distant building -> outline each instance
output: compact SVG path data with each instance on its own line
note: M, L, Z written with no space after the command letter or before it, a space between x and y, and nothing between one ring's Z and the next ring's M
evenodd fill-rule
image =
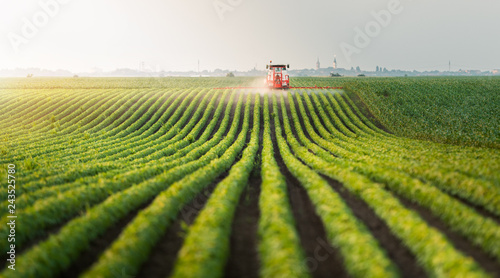
M319 70L320 69L320 65L319 56L316 63L316 70Z
M336 55L334 55L333 68L333 69L337 69L337 66Z

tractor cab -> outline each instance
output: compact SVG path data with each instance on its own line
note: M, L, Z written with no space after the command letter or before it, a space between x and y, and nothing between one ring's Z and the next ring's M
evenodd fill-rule
M289 65L273 65L271 60L271 64L267 65L266 64L266 69L268 69L268 73L266 81L267 86L271 88L281 89L285 89L289 88L289 76L287 70L288 67L289 69Z

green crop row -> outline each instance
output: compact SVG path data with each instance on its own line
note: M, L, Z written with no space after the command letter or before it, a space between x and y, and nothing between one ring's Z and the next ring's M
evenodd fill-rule
M400 159L394 155L381 154L375 150L371 150L360 143L356 144L354 143L346 144L346 143L331 137L331 136L322 124L315 111L316 109L322 117L325 125L330 130L334 129L328 121L324 111L319 105L314 108L307 94L302 94L316 128L324 138L328 138L339 146L345 148L345 151L337 147L335 154L339 155L350 160L361 161L372 161L383 166L400 170L433 182L437 186L441 189L463 197L478 205L482 206L494 213L500 213L500 190L488 182L478 179L474 179L455 172L450 170L447 171L441 167L435 168L418 164L416 162ZM299 99L299 108L302 104ZM400 154L405 152L401 150Z
M3 140L7 142L10 146L22 145L26 145L27 147L34 146L38 148L37 141L29 140L34 136L44 140L40 140L38 143L44 145L48 138L54 137L54 134L49 134L42 132L38 133L36 131L41 124L33 116L29 118L29 112L26 112L28 119L30 119L32 123L32 129L35 131L28 130L28 132L20 133L23 135L16 136L10 135ZM118 92L110 92L104 97L98 97L91 103L96 104L96 107L102 107L103 102L107 102L111 98L117 97L119 95ZM17 126L12 124L12 118L10 121L6 121L6 125L10 123L13 132L21 132L20 128L14 128ZM24 111L23 111L9 117L17 119L24 117ZM23 154L22 150L15 148L9 151L15 155L16 151ZM85 112L80 114L83 120L86 116ZM58 138L52 141L58 142L62 139ZM73 128L78 128L75 124ZM17 115L23 115L22 117Z
M85 214L72 220L61 229L59 233L29 250L18 259L21 265L25 262L35 263L33 268L24 268L16 273L17 277L31 277L35 273L40 277L52 277L69 266L71 262L75 260L81 252L88 248L89 242L102 234L107 228L151 198L168 188L172 183L188 177L190 173L212 166L210 161L215 160L221 161L225 158L218 159L228 148L236 136L240 122L240 112L242 104L242 98L240 97L230 131L225 139L218 138L218 144L210 149L209 153L201 154L208 149L203 145L193 150L189 154L194 158L199 157L199 159L192 161L179 160L178 165L166 171L162 173L110 196L102 203L87 210ZM144 176L152 177L153 173L144 173ZM246 108L245 115L248 123L248 113ZM7 275L12 273L5 271L1 274ZM132 178L137 176L129 173ZM183 183L178 181L178 187ZM244 139L239 143L244 144ZM119 184L119 180L114 182ZM51 258L49 263L47 258Z
M53 184L54 179L60 179L61 175L66 177L71 176L74 177L78 175L72 175L72 171L78 173L79 169L84 170L88 173L92 172L92 170L87 168L96 168L91 165L85 165L79 160L85 157L83 155L83 150L87 148L96 148L96 147L90 145L89 140L85 140L82 142L68 136L63 136L67 139L65 143L60 146L64 150L58 151L53 148L50 150L50 154L46 155L40 153L41 147L33 147L33 152L30 154L24 154L27 155L37 157L37 160L42 160L50 161L50 157L60 157L64 155L65 159L59 160L53 165L47 165L47 167L39 167L31 171L24 171L30 173L29 176L24 182L26 186L33 182L37 182L42 181L46 183ZM108 145L101 143L105 140L101 140L98 138L93 138L94 141L98 140L101 142L98 147L100 148L105 148L112 149L113 145ZM140 121L137 121L128 127L130 128L139 128ZM149 113L141 113L143 114L142 118L147 117L151 114ZM115 139L114 144L120 145L119 139ZM54 172L58 173L54 178L53 174ZM121 144L126 144L125 140L123 140ZM62 180L69 181L67 178L63 178ZM102 163L104 164L111 165L111 163ZM86 173L79 173L83 176ZM97 147L96 152L100 150ZM60 172L56 170L60 168ZM80 154L81 156L75 155L76 154Z
M305 265L305 258L295 226L295 222L293 216L290 206L285 179L275 159L274 149L271 134L269 111L269 99L265 96L263 113L264 125L264 130L262 146L262 155L261 174L262 178L261 191L259 199L259 207L261 213L258 226L259 251L261 264L260 273L261 277L305 277L309 276L307 268Z
M482 179L486 178L491 179L496 175L495 170L488 166L494 159L483 160L477 161L471 160L471 155L476 157L480 154L475 149L473 153L459 149L454 149L453 147L427 143L423 144L419 141L402 138L384 136L369 128L365 123L372 123L366 119L361 121L362 115L354 104L348 105L344 99L351 100L343 94L334 94L326 94L328 98L336 108L334 112L339 114L345 124L354 123L348 127L354 130L358 127L363 130L355 131L359 135L356 139L369 143L376 152L387 152L389 148L391 151L390 155L395 159L402 159L417 163L426 167L438 167L450 171L457 170L457 165L460 165L460 171L465 174L472 177ZM318 94L323 100L322 106L325 107L329 114L334 113L329 105L329 103L324 94L320 93ZM428 155L433 147L432 155ZM357 110L357 116L353 110ZM374 137L365 134L373 134ZM449 162L454 161L454 163Z
M189 229L179 254L171 277L222 277L225 264L229 254L231 226L235 211L250 174L253 169L259 145L260 121L260 98L256 96L255 101L252 132L250 141L246 148L242 154L241 160L236 163L232 166L228 176L218 184L205 206Z
M478 214L471 208L452 198L428 184L426 184L417 179L413 179L404 173L381 167L383 163L368 156L361 156L356 162L339 159L309 141L303 133L297 117L294 117L295 127L302 143L304 144L323 160L341 165L345 168L349 168L356 172L363 174L377 182L381 182L392 190L405 197L427 208L456 231L463 235L475 244L481 247L487 252L500 259L499 253L500 247L496 242L500 242L500 227L491 219L485 218ZM323 142L321 145L327 150L335 154L338 148L334 145ZM309 120L305 118L304 122L305 126L310 126ZM290 103L293 116L295 108L293 103ZM309 112L313 118L318 116L313 112ZM351 157L359 156L355 153L352 153ZM327 121L323 114L322 121ZM312 132L312 128L308 129Z
M455 250L451 243L435 229L430 227L414 212L407 209L391 194L383 189L382 185L374 182L364 175L354 172L354 168L350 162L343 163L340 159L330 160L333 162L328 162L308 152L307 148L301 147L296 150L300 159L317 171L339 181L351 192L365 201L375 212L379 217L385 221L393 233L401 239L416 256L418 260L431 276L445 276L466 275L470 277L480 277L487 276L474 261ZM314 137L313 129L307 118L303 118L305 126L314 141L317 141L317 133ZM310 113L310 117L319 122L315 113ZM294 113L294 107L290 105L292 116Z
M358 221L338 194L334 192L325 180L321 178L318 174L299 161L291 152L287 144L288 143L296 153L295 155L303 159L309 155L307 149L299 146L299 144L294 137L289 123L283 96L281 96L281 107L282 115L286 137L286 142L282 135L281 126L277 105L276 98L273 94L274 118L277 142L282 156L286 165L290 171L301 183L306 189L313 203L327 230L328 238L334 246L338 246L343 257L348 273L354 277L397 277L398 274L395 267L373 237L369 233L366 227ZM296 152L300 150L300 155Z
M364 136L357 139L365 141L369 140L370 146L373 146L373 150L380 152L384 152L394 157L416 162L425 167L438 167L447 171L456 171L458 164L461 172L469 176L480 179L497 177L497 182L500 180L500 176L495 169L489 166L498 158L491 155L491 151L484 149L459 147L448 145L438 144L434 144L427 142L397 137L390 138L386 136L380 137L376 141L369 137ZM349 106L345 103L344 98L349 100L348 96L337 94L333 98L329 93L328 98L334 102L337 99L345 111L350 113L352 121L356 123L361 121L352 112L350 108L357 109L354 105ZM482 159L478 160L472 159L481 155ZM343 110L335 110L338 112ZM386 152L390 149L390 153Z
M193 162L191 167L196 167L194 172L171 185L157 196L150 206L140 212L132 222L124 229L120 235L93 266L81 277L109 277L117 269L123 269L126 273L137 274L142 263L146 261L149 254L154 245L169 226L176 218L182 207L195 197L210 183L218 176L229 169L233 164L236 158L243 148L245 144L247 132L249 128L250 94L248 98L241 131L235 140L236 134L232 133L208 153L198 160ZM237 127L240 122L235 122Z
M166 156L173 154L177 151L177 156L172 158L178 158L181 153L185 153L191 149L193 149L205 141L213 129L222 110L224 102L219 102L216 112L209 125L205 128L206 122L208 121L212 105L215 100L215 95L210 104L205 109L203 117L191 131L185 139L181 140L162 150L162 155L165 159L153 161L156 163L160 162L164 163L167 162ZM37 200L60 194L64 191L69 189L74 190L81 185L82 180L80 180L78 184L65 184L63 188L59 187L52 189L53 185L58 183L49 183L50 187L46 186L42 188L41 185L33 184L29 184L23 188L28 191L32 187L41 189L30 194L20 196L17 200L17 204L21 207L27 207L33 204ZM114 166L111 166L107 164L98 164L90 168L93 174L105 172L118 167L118 165ZM195 137L204 127L204 135L199 139L202 141L197 144L192 144L191 138ZM112 171L110 177L114 176L118 173L123 172L124 168L117 171ZM95 182L96 178L92 178L86 181L86 184ZM132 177L138 174L137 171L132 171L133 175ZM64 183L65 179L61 179L60 183ZM104 178L104 176L100 174L99 178ZM188 144L190 148L184 149ZM224 92L223 97L228 93ZM145 169L144 165L140 169ZM125 182L122 178L121 183Z
M99 144L99 147L112 148L114 144L125 144L129 143L131 139L138 140L146 134L140 135L160 117L160 113L165 110L160 108L161 101L156 101L145 114L143 112L141 119L140 119L121 131L121 132L113 137L117 137L112 140L106 140L106 143ZM92 165L89 166L79 163L75 165L74 160L80 159L71 152L78 154L78 149L87 147L87 139L83 142L78 142L78 148L73 147L71 151L65 150L65 155L74 159L72 164L67 166L63 175L65 176L64 181L71 181L66 178L69 177L75 177L71 173L81 171L82 168L88 171L91 171ZM47 178L53 171L50 169L43 168L38 170L32 177L25 180L25 185L29 186L30 182L37 182L42 181L51 184L57 184ZM64 154L53 149L50 155L55 156ZM70 147L72 144L64 144L59 143L64 148ZM165 99L168 95L170 99L174 94L165 94ZM56 177L49 177L53 180L61 176L59 173ZM73 138L69 138L65 137L67 141L76 140ZM145 120L151 118L147 125ZM80 173L81 176L85 176L85 173ZM106 163L105 164L111 165L114 163ZM99 138L95 138L94 140L99 140ZM71 166L78 166L79 167L69 167Z
M48 121L51 122L57 121L54 123L58 125L60 124L59 118L56 119L54 115L50 115L52 119L43 121L42 124L37 124L37 128L41 127L40 131L36 130L29 135L34 139L26 146L33 148L29 148L29 152L23 152L20 149L14 148L12 155L14 159L22 159L29 156L39 156L42 154L50 152L53 149L59 149L63 148L57 144L61 142L61 136L57 136L50 130L54 131L54 128L47 127L47 129L43 129L43 123ZM103 113L114 103L118 102L125 95L114 92L110 94L114 97L106 100L106 104L87 108L95 112L90 115L86 115L86 117L82 117L80 122L71 126L74 130L82 127L83 121L87 122L92 121L92 117L97 117L98 114ZM13 145L23 144L23 140L22 137L14 137L14 139L8 141ZM70 135L71 138L84 137L84 134L80 133ZM86 114L85 112L76 111L77 114ZM64 127L60 126L56 128L59 130ZM78 118L78 115L76 117L72 117L72 119ZM37 140L40 140L37 145Z
M76 111L74 116L71 117L66 123L61 126L62 130L67 136L53 138L55 140L43 140L41 144L34 144L35 148L33 149L39 152L32 155L40 155L40 149L44 147L44 152L53 152L59 150L62 154L69 147L71 147L71 142L86 139L87 143L82 144L82 148L100 147L93 143L100 139L105 139L108 137L104 134L100 135L99 132L90 138L86 134L91 134L84 129L89 118L94 118L98 115L104 113L104 107L110 106L99 103L94 106L90 106L79 108L83 111ZM163 118L168 117L174 112L177 106L172 106L170 109L165 111ZM173 104L180 103L183 96L190 92L186 91L179 95L179 98L175 100ZM78 154L78 149L69 154L74 156L74 155ZM126 96L125 93L121 93L122 98ZM157 122L158 126L164 122ZM57 152L52 154L57 155ZM86 131L85 133L81 131Z
M195 106L193 105L191 105L187 108L186 115L190 113L194 108ZM171 135L167 135L170 137L175 137L173 136L177 134L176 133L175 131L171 131L166 133ZM18 196L22 194L24 190L20 190L17 192ZM134 149L130 149L128 150L129 154L131 152L135 154ZM206 107L199 107L198 111L204 111L204 108ZM188 117L184 117L182 118L184 119L180 118L185 121L187 118ZM38 185L33 188L40 188L39 185ZM31 187L23 187L23 189L26 189ZM120 158L120 156L117 156L117 158ZM184 103L187 104L187 103L188 102ZM124 164L122 163L121 163L122 165ZM2 192L5 193L7 192ZM176 118L178 118L177 116ZM146 145L145 147L147 147ZM80 151L82 151L81 149ZM137 151L136 149L135 151ZM182 105L181 106L182 108Z
M41 200L26 208L17 210L17 215L22 216L19 220L20 224L16 232L16 241L18 245L42 232L44 227L57 224L73 215L88 206L101 201L113 193L126 189L136 183L142 182L153 176L160 174L166 170L180 166L197 159L213 145L207 142L205 146L192 149L189 154L181 158L173 160L168 163L158 164L154 164L149 167L138 168L138 169L121 174L117 171L112 172L109 179L99 179L96 183L75 185L68 188L68 190L62 193L55 191L56 195ZM0 234L9 234L8 227L0 227ZM234 136L238 128L233 124L229 133ZM5 242L0 248L7 248L7 242ZM221 140L221 135L213 141L217 142ZM237 107L241 107L242 102L240 100ZM236 120L240 115L235 115Z

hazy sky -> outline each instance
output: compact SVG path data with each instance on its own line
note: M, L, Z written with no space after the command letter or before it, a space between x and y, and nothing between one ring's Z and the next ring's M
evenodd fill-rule
M359 66L363 69L374 70L377 65L390 69L447 70L449 59L453 70L461 68L490 70L500 68L500 0L414 0L331 1L265 0L96 0L0 0L0 68L31 67L77 71L89 71L95 67L105 70L125 67L138 68L141 61L153 69L174 70L196 70L199 58L201 70L226 69L248 70L256 66L263 70L268 61L289 63L292 68L313 68L318 56L323 67L331 66L335 53L339 67L349 68Z

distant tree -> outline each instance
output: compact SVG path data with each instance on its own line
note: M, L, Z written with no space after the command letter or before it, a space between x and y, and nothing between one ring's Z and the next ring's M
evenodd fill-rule
M380 71L379 70L379 66L376 66L376 72Z
M80 77L79 76L75 74L73 77L76 78Z
M31 73L27 75L27 78L29 78L33 77L33 73L32 75Z
M358 74L358 77L365 77L365 74Z
M383 70L384 72L388 72L387 68L384 67Z
M335 73L331 72L330 75L330 77L340 77L343 76L338 73Z
M230 72L226 74L226 77L234 77L234 74L231 72Z
M350 70L353 71L354 71L354 68L352 66Z
M359 66L357 66L356 69L357 72L360 72L361 70Z

